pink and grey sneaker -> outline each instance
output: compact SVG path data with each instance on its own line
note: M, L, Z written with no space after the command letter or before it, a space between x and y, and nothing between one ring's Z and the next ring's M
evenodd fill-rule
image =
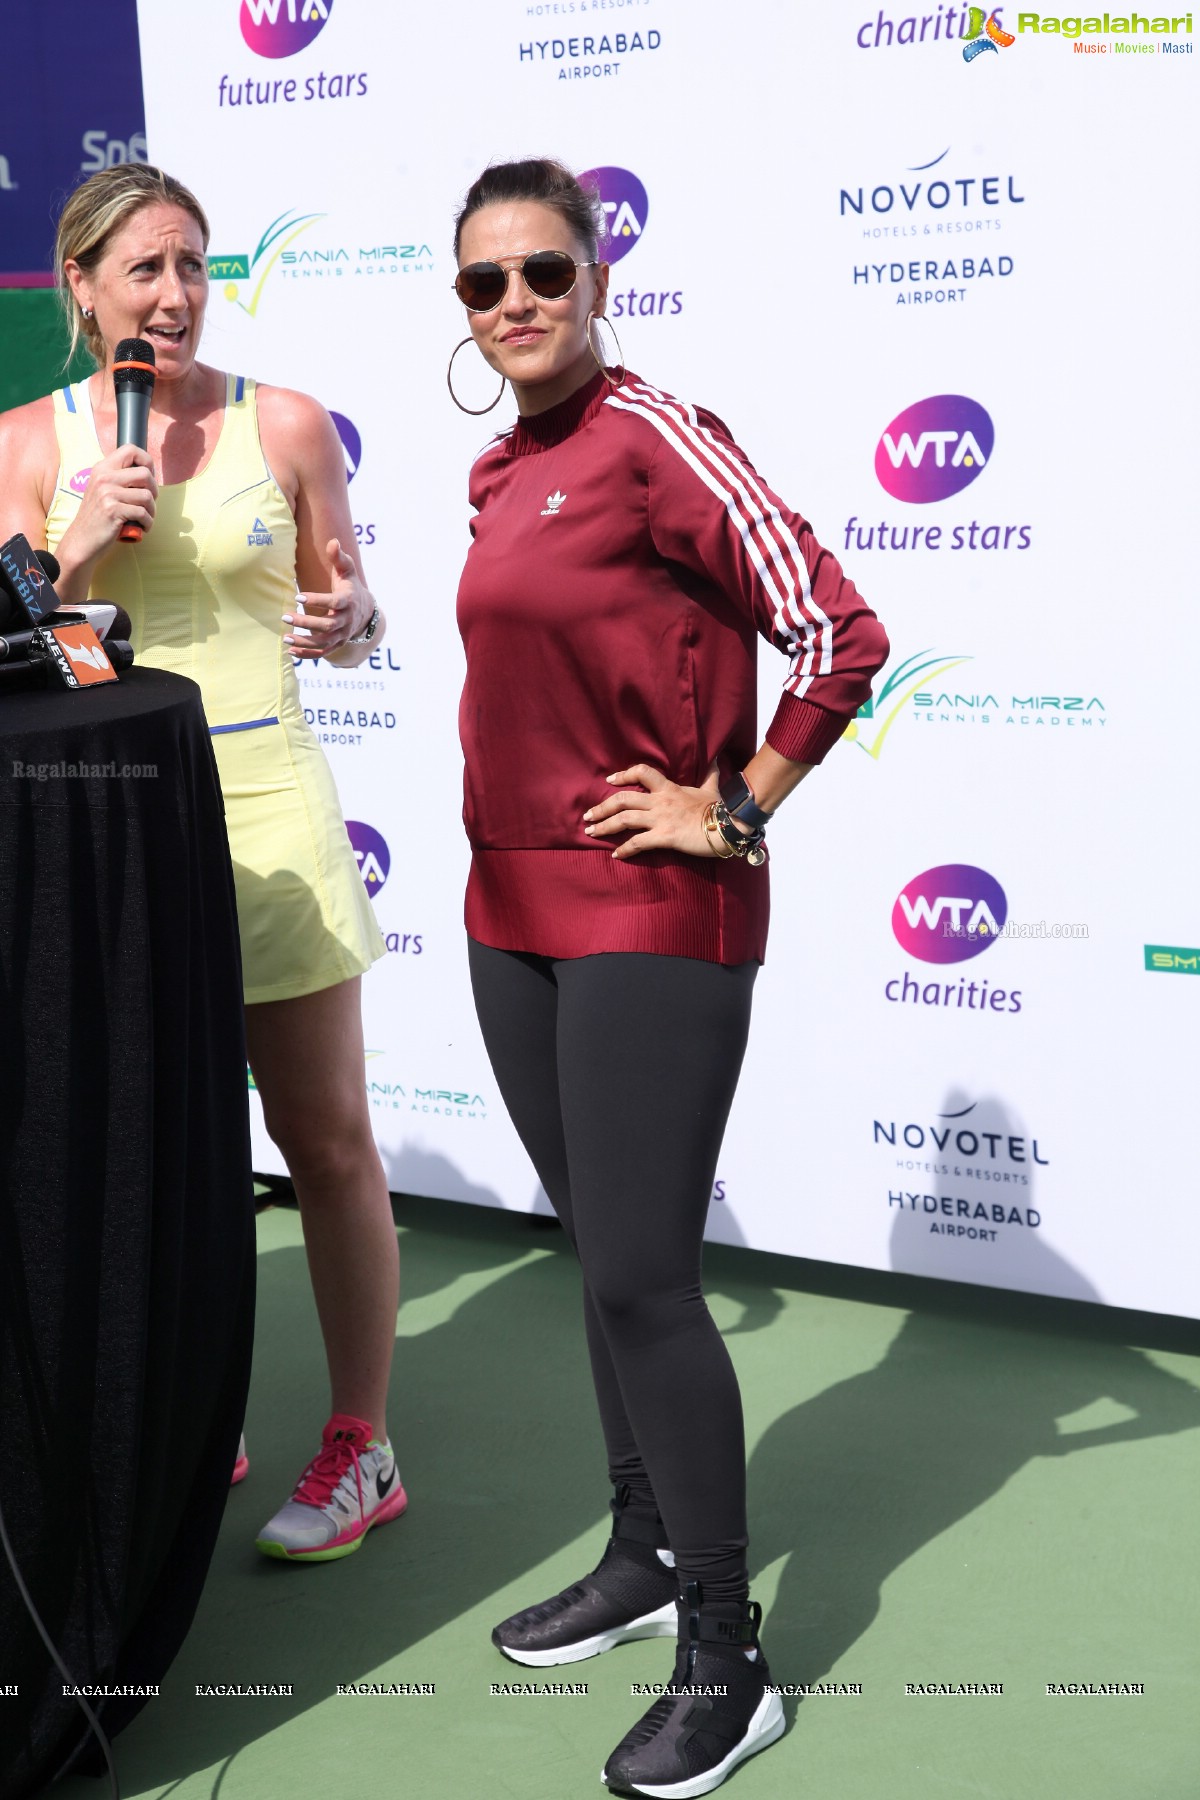
M408 1503L390 1444L372 1440L370 1425L360 1419L334 1414L323 1429L323 1449L301 1476L292 1496L260 1532L255 1545L266 1556L301 1561L335 1560L356 1551L369 1528L403 1514Z
M240 1437L237 1455L230 1479L230 1485L236 1485L245 1479L249 1469L249 1461L246 1451L245 1436L243 1432Z

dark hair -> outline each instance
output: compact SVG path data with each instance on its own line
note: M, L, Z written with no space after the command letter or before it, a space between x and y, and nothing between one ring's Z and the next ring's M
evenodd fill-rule
M457 261L463 226L473 214L494 203L539 202L557 211L586 250L589 258L597 258L599 241L604 233L604 217L598 192L583 187L569 169L555 159L541 158L489 165L471 186L455 223L454 252Z

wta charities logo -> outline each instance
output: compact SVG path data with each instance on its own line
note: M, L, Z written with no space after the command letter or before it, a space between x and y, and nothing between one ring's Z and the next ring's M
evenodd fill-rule
M963 35L967 39L962 52L964 61L969 64L981 54L1012 47L1016 40L998 24L995 12L988 16L981 7L971 6L969 10L969 27Z
M892 929L898 943L910 956L937 965L960 962L976 956L992 945L1004 926L1007 915L1006 893L990 873L971 865L939 865L913 878L899 894L892 910Z
M913 505L940 502L962 491L979 476L993 452L994 430L991 418L980 404L964 395L944 394L923 399L898 414L881 435L875 454L875 472L880 483L891 496Z
M368 895L373 899L381 890L387 879L390 869L390 851L384 838L374 827L361 821L347 820L346 827Z
M256 316L266 282L291 244L325 215L321 213L298 215L289 210L272 221L264 232L253 255L207 256L209 279L224 282L223 291L226 300L237 305L252 318ZM244 289L238 284L254 280L253 288ZM248 293L249 299L243 299L243 293Z
M606 239L601 247L605 258L613 266L631 251L640 239L648 220L648 197L644 185L633 171L615 166L603 166L586 171L579 179L581 185L598 193L606 222Z
M239 22L244 41L256 55L273 59L290 57L307 47L318 35L328 21L334 0L242 0Z
M353 422L346 416L331 410L330 415L341 442L346 463L347 483L351 483L360 466L362 451L361 436Z

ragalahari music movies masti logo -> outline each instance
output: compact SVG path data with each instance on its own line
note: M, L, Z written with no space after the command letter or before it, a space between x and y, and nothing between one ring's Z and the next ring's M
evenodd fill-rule
M979 6L970 6L967 11L967 29L962 34L965 41L962 53L964 61L969 64L985 52L995 52L1012 47L1016 41L1014 36L1003 29L998 22L997 15L1000 9L996 9L989 13Z
M275 59L289 57L304 49L317 37L329 19L334 0L241 0L239 19L242 36L248 47L259 56Z
M380 892L387 879L390 869L390 850L383 836L370 824L355 820L346 820L346 827L367 893L373 898Z
M967 960L989 949L1003 929L1007 916L1007 900L1002 886L987 871L972 865L938 865L914 877L898 894L892 913L892 929L898 943L908 954L924 962L942 965Z

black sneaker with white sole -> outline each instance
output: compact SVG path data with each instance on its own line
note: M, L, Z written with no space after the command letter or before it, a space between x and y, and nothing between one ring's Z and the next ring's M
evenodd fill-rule
M492 1633L492 1642L509 1659L528 1666L543 1667L585 1660L626 1641L677 1634L677 1581L660 1519L636 1515L629 1510L627 1488L621 1486L612 1503L613 1533L597 1569L559 1594L502 1622Z
M770 1691L771 1675L757 1639L762 1610L756 1603L703 1605L697 1583L689 1583L686 1598L679 1603L679 1631L674 1674L667 1689L613 1751L600 1777L612 1795L650 1797L654 1800L694 1800L715 1790L742 1761L778 1740L786 1724L779 1695Z

